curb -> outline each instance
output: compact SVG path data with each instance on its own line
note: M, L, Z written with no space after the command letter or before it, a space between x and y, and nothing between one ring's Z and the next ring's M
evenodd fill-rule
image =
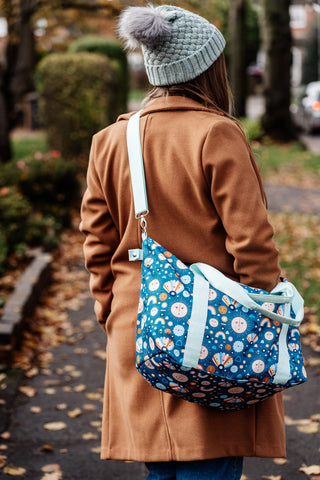
M51 269L52 255L44 252L40 249L36 249L31 252L33 259L22 275L12 294L4 307L2 315L0 318L0 371L2 366L7 367L10 365L14 348L18 346L26 319L26 318L32 314L37 304L38 298L44 288L49 282L51 275Z

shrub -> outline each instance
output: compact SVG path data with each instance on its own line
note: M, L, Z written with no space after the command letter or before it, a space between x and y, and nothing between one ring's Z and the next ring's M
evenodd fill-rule
M46 154L38 152L33 156L26 157L22 160L14 161L7 163L0 167L0 187L4 188L8 185L15 186L19 191L28 201L32 206L33 210L40 212L44 215L51 215L57 219L63 225L68 226L70 221L70 208L79 193L79 182L77 178L76 165L72 162L67 162L61 158L60 151L52 151Z
M119 71L119 82L117 95L115 95L115 99L117 102L117 109L121 114L127 110L127 104L129 89L129 76L127 56L125 51L119 43L113 40L104 37L89 35L76 40L69 46L69 52L72 53L85 52L98 53L106 56L114 62L115 62Z
M89 151L92 135L115 120L119 113L114 107L114 94L119 83L119 72L105 56L85 52L75 54L52 54L43 59L37 67L36 76L37 87L40 94L40 116L48 135L48 140L51 148L61 150L63 157L72 157L82 154L87 155Z
M63 227L55 219L49 216L44 216L40 213L33 213L31 205L25 197L14 187L2 187L0 190L0 275L8 265L8 259L11 254L16 253L23 254L29 246L41 245L48 249L57 246L58 242L58 236Z

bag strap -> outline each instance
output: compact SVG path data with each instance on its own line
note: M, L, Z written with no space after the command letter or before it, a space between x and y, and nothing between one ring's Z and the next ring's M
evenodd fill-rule
M215 268L203 263L194 263L190 268L195 275L199 275L203 277L214 287L225 293L233 299L250 310L256 310L269 318L280 322L286 324L298 327L303 319L304 313L304 303L302 298L294 286L289 282L281 282L274 288L270 294L257 295L246 291L239 283L235 282L227 277ZM271 311L259 304L256 300L262 302L279 303L284 304L285 316ZM286 306L292 304L292 308L297 318L292 318L288 313ZM284 294L282 299L280 293Z
M138 219L143 218L149 213L148 206L146 187L144 168L140 134L140 116L142 109L130 117L127 128L127 145L130 169L132 187L135 212L135 217Z

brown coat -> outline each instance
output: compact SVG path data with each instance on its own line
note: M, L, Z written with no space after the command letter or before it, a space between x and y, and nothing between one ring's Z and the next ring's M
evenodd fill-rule
M141 243L138 223L135 219L126 146L126 128L129 115L123 115L117 122L94 136L87 178L88 187L83 200L81 229L87 236L84 247L87 267L91 274L90 285L96 301L95 312L108 337L107 360L102 432L102 458L148 461L193 460L229 456L245 456L280 457L285 455L285 444L283 410L281 394L240 412L222 412L213 408L206 408L182 400L152 388L135 369L135 326L140 284L140 262L128 262L128 249L137 248ZM150 213L147 218L149 235L186 263L203 262L213 265L229 276L243 283L271 290L279 280L278 253L272 240L273 232L268 222L264 204L260 176L244 135L235 123L223 116L210 111L194 101L180 97L153 100L144 110L141 119L141 133Z

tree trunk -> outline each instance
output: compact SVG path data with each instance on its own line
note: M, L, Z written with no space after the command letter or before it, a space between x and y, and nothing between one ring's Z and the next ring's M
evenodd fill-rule
M230 0L229 17L230 47L230 80L232 89L234 96L234 109L233 114L239 117L245 116L246 95L247 91L246 68L246 22L247 0Z
M288 141L295 138L295 131L290 112L291 88L290 81L291 75L292 53L291 54L292 40L290 26L289 8L290 0L262 0L263 14L263 32L264 48L266 52L266 65L264 77L264 91L266 106L266 110L262 120L263 126L267 134L276 139L282 141Z

